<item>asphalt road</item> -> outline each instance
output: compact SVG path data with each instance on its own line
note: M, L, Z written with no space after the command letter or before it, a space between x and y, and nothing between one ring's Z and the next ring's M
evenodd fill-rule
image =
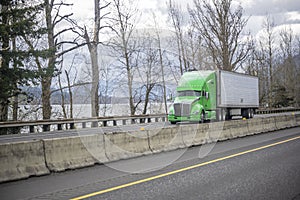
M168 152L115 162L104 165L98 165L91 167L63 172L40 177L34 177L24 180L0 184L0 199L68 199L85 195L91 195L86 199L208 199L300 199L300 127L251 136L185 149Z
M0 135L0 144L3 143L18 142L38 140L43 139L58 138L74 136L78 136L97 134L101 134L106 132L131 131L138 131L142 127L146 130L151 130L151 129L167 127L175 126L177 125L172 125L168 122L159 122L155 123L135 124L130 125L116 126L101 127L93 128L89 128L73 130L66 130L46 132L36 133L17 134L13 135ZM277 113L275 114L254 115L256 116L254 117L267 117L279 115L291 115L291 113ZM241 119L241 117L237 117L232 120L237 120ZM295 114L300 114L300 112L295 112Z

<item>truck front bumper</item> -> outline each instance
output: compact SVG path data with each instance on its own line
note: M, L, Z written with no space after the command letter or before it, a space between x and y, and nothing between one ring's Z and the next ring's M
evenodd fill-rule
M180 116L168 115L168 121L173 122L178 122L191 121L195 121L199 122L200 120L200 116L196 115L198 116L193 115L189 116Z

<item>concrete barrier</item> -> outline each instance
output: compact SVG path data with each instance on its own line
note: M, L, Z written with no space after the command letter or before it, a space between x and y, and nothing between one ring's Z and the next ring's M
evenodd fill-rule
M275 118L276 122L276 126L279 130L280 129L288 128L296 126L296 121L295 116L291 115L284 115L280 116L276 116Z
M238 122L230 121L224 121L226 122L222 122L224 123L223 128L222 134L219 140L222 141L222 140L226 140L238 137L236 135L232 135L232 128L233 130L236 126L236 123Z
M300 114L296 114L295 117L297 127L298 126L300 126Z
M224 136L224 123L226 122L213 122L215 123L210 123L208 124L208 128L206 132L206 139L207 143L210 143L225 140L227 139Z
M103 134L96 134L98 135L83 136L79 137L79 136L63 138L49 139L44 139L45 152L45 156L47 165L50 171L58 172L59 171L63 171L67 169L72 169L84 167L93 165L99 163L107 162L109 160L106 158L103 139Z
M123 159L140 156L143 155L152 153L151 152L149 145L148 136L147 131L138 131L136 132L124 132L108 133L104 134L105 148L105 150L107 157L109 161L113 161Z
M230 130L232 138L243 137L249 135L248 122L248 120L240 120L236 122L232 121L230 122L234 122L233 123Z
M208 124L191 124L189 125L184 125L177 127L178 131L180 131L182 136L183 144L184 142L185 147L190 147L194 145L199 145L207 143L207 136Z
M288 127L289 126L287 120L286 116L284 115L280 116L276 116L275 118L275 121L277 129L283 129Z
M288 125L289 129L291 127L296 127L297 125L296 117L294 113L290 114L292 115L287 115L287 119L289 123L289 127Z
M263 119L261 118L251 118L253 119L248 119L247 122L249 132L248 135L251 135L260 133L264 132L264 131Z
M271 131L300 125L300 115L287 115L282 116L258 118L247 120L230 121L198 124L182 124L179 126L175 126L144 131L108 133L86 136L80 136L51 139L47 139L40 141L0 144L0 182L47 174L52 171L55 172L84 167L93 165L97 163L103 163L154 153L173 150L181 148L186 148L195 145L200 145L258 133Z
M185 147L185 143L183 142L183 138L180 130L181 129L168 127L168 128L157 129L151 130L148 131L149 142L151 151L155 153L163 151L168 151Z
M36 176L48 174L50 173L46 166L44 156L43 144L42 141L32 141L30 142L22 142L14 143L0 144L0 182L15 180L26 178L30 176Z
M262 118L262 121L264 132L268 132L272 131L277 130L275 119L275 117L265 117L267 118Z

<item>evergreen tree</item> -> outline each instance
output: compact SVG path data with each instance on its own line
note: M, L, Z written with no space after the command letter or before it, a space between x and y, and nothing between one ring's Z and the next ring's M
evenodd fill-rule
M34 49L28 46L25 41L31 38L41 38L46 32L46 28L41 27L39 17L43 9L44 4L34 4L31 2L27 2L23 0L1 0L0 5L0 61L0 121L8 121L8 108L11 103L13 97L15 97L22 93L22 86L28 86L35 83L35 81L38 76L38 72L35 67L28 67L28 64L35 58L39 57L46 58L49 50Z

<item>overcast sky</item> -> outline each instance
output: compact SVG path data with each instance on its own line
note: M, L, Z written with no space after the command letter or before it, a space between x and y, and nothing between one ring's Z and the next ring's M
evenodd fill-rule
M255 35L262 29L262 25L265 15L267 14L271 15L274 19L276 26L281 27L288 25L290 25L295 33L300 34L300 4L299 0L233 0L233 6L240 3L244 10L244 16L251 16L248 22L246 29L251 31L252 34ZM167 17L168 19L167 6L167 0L140 0L138 5L142 13L142 17L140 19L140 24L145 27L150 26L153 21L152 18L152 12L154 12L159 22L163 28L168 28ZM87 0L83 1L73 1L74 5L73 10L75 17L87 23L93 16L93 0ZM193 8L193 0L175 0L176 3L181 6L182 9L185 13L187 5Z

